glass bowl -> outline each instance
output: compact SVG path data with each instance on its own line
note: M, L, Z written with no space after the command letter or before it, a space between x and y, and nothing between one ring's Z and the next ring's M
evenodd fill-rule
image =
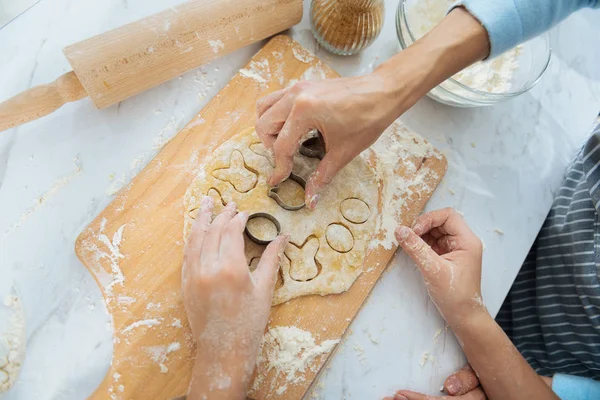
M507 90L499 88L501 90L488 91L479 87L470 87L462 78L462 82L456 79L456 75L439 84L428 93L429 97L439 102L456 107L468 107L489 106L518 96L526 92L534 86L541 78L548 66L551 58L551 51L549 43L549 35L546 33L530 40L520 46L514 53L516 63L508 82L509 86ZM420 0L401 0L398 7L396 18L396 29L401 49L405 49L422 36L425 32L418 34L415 28L422 28L424 23L423 18L418 12L414 11L416 6L426 7L433 4L439 7L431 12L443 13L438 17L442 18L446 10L445 6L447 2L440 0L431 0L424 2ZM471 68L481 68L481 65L475 65ZM496 58L483 63L495 62Z

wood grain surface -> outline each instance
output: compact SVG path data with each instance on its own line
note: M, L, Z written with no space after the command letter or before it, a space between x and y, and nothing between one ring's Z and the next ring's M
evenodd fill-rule
M256 100L268 93L286 86L291 80L309 77L337 77L336 73L289 38L282 35L274 38L253 57L243 73L238 73L184 129L176 135L146 167L82 233L76 241L76 253L92 274L100 286L113 322L114 336L113 359L106 377L91 399L170 399L184 394L190 381L194 352L194 342L185 316L180 289L183 252L183 195L194 178L199 164L222 142L254 124ZM324 340L341 338L393 255L395 249L385 250L379 247L366 256L364 271L348 292L338 295L301 297L272 308L269 326L293 325L312 333L318 343ZM412 163L433 172L422 178L428 189L416 184L409 191L399 212L402 223L410 224L421 211L447 169L444 157L414 157ZM271 370L251 396L257 399L301 399L327 360L324 355L307 370L303 380L297 384L288 384L286 390L278 394L278 390L284 383L284 378ZM413 177L399 161L394 173L410 181ZM398 124L394 129L407 130Z
M261 40L287 29L300 22L303 12L301 0L192 0L170 8L162 12L66 47L63 52L96 107L101 108L111 105L182 74L187 71L247 45Z

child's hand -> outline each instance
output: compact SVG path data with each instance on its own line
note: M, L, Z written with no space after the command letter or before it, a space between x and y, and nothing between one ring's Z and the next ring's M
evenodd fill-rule
M399 227L396 231L396 237L404 250L416 263L423 275L428 290L432 300L451 327L455 324L460 323L463 317L473 314L473 311L485 311L481 295L482 243L470 229L459 214L452 209L448 208L424 214L417 219L412 230L404 226Z
M427 395L405 390L397 391L393 397L387 397L382 400L471 400L486 400L487 398L483 390L475 373L471 368L469 364L447 378L444 384L444 390L449 396L427 396Z
M408 390L401 390L397 391L394 397L387 397L382 400L486 400L487 396L479 384L479 379L469 364L467 364L460 370L449 376L444 383L444 390L449 396L428 396L420 393L412 392Z
M243 233L247 219L247 213L236 213L236 205L230 202L211 224L213 206L211 197L204 197L186 247L182 275L182 287L185 307L189 323L197 343L197 356L188 399L198 398L227 399L244 398L255 364L257 354L268 319L280 257L289 238L280 236L267 247L255 271L250 273L245 257Z
M548 382L538 376L486 310L480 295L481 279L482 243L469 228L458 213L451 209L444 209L419 216L412 230L406 227L399 227L395 234L402 247L416 263L421 271L431 298L453 331L482 386L473 388L476 380L459 388L446 386L447 391L454 391L457 395L453 397L441 397L441 399L482 400L488 397L494 399L559 399L548 386ZM402 390L395 394L394 400L438 400L438 398ZM471 372L464 369L462 375L468 378Z
M405 390L398 390L393 397L387 397L382 400L486 400L487 397L480 384L478 377L469 364L467 364L461 369L448 377L444 383L444 391L449 394L446 396L427 396L427 395ZM552 378L541 376L548 387L552 388Z
M466 364L463 368L449 376L444 383L444 390L452 396L459 396L471 393L477 389L481 389L479 379L469 364Z

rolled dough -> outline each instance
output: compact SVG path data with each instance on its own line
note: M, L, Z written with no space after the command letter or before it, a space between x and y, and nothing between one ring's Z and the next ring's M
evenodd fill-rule
M261 143L253 128L249 128L220 145L199 169L197 177L187 190L184 199L184 237L188 236L202 197L207 194L213 197L217 206L216 211L220 211L222 205L234 201L240 211L269 213L279 221L282 233L290 234L290 244L286 247L273 300L274 305L285 302L296 297L313 294L324 295L340 293L349 289L361 272L369 241L375 233L379 194L378 180L375 172L362 157L358 157L341 170L321 194L321 198L316 210L312 211L305 207L297 211L286 211L267 195L269 188L266 181L273 169L273 161L270 154ZM294 173L308 180L319 160L296 155L294 161ZM278 192L295 203L303 196L303 190L292 183L284 183ZM264 248L246 239L246 254L248 263L255 265Z

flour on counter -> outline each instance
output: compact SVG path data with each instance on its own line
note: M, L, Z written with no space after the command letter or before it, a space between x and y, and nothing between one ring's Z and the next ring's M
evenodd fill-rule
M190 129L196 126L204 124L206 121L199 115L191 121L187 126L186 124L186 128Z
M242 69L239 70L240 75L253 80L259 83L263 84L268 82L271 78L271 74L268 61L269 60L265 59L261 61L251 61L248 68Z
M446 331L447 327L448 326L440 328L434 333L434 334L433 338L436 343L438 341L441 334Z
M167 123L158 133L153 139L153 144L151 149L143 152L132 160L131 159L129 171L123 173L115 180L115 173L110 173L109 178L110 184L104 194L111 196L116 194L128 184L156 155L171 139L178 131L179 126L182 121L172 116Z
M178 328L182 328L182 324L180 319L174 318L172 323L171 324L172 327Z
M146 352L150 355L150 359L159 365L160 370L163 374L168 372L168 368L165 364L168 359L169 354L170 354L181 349L181 344L178 342L173 342L166 346L151 346L145 348Z
M327 78L327 75L323 63L319 61L315 66L310 67L300 76L300 80L322 80Z
M24 313L20 300L16 295L9 295L4 300L4 306L12 309L12 316L8 324L8 328L6 332L0 332L0 363L0 394L11 388L16 381L25 355L26 339L26 333Z
M92 239L87 239L83 241L82 245L85 250L92 254L95 262L89 267L93 268L99 284L104 288L106 296L106 303L110 304L113 299L113 287L116 285L124 286L125 278L120 267L120 260L125 257L121 252L120 247L123 237L124 228L128 224L124 224L117 229L110 239L105 232L107 222L106 218L102 218L98 232L94 232L95 237ZM119 295L116 299L119 304L126 307L137 300L132 297ZM105 265L100 261L107 261L110 271L107 271Z
M108 252L96 252L98 259L105 258L109 260L112 274L112 280L105 288L107 295L112 295L112 287L118 284L124 286L125 278L119 265L119 260L125 257L120 250L120 245L122 240L123 232L126 224L119 227L113 236L111 241L104 232L107 221L104 217L101 222L98 238L100 242L107 246Z
M513 49L493 59L478 62L454 75L453 79L469 87L474 89L491 93L505 93L510 91L512 84L512 79L519 66L518 58L522 50L523 46L518 46ZM408 23L416 39L422 37L440 22L445 16L448 10L456 0L422 0L413 4L408 11Z
M314 60L314 56L312 55L306 50L302 48L293 47L292 50L294 57L298 60L304 63L309 63L313 61Z
M277 68L275 72L275 76L279 82L280 85L285 86L285 79L284 74L285 62L280 62L279 64L278 62Z
M200 69L196 72L196 76L194 78L194 82L201 85L199 96L200 100L204 99L210 93L212 89L216 84L216 81L208 79L208 73Z
M72 172L55 180L48 190L41 195L35 200L33 205L22 214L19 218L19 220L6 230L4 235L5 237L20 226L24 222L33 214L42 207L62 189L70 183L76 176L80 175L83 171L81 163L78 157L74 157L73 161L75 168Z
M131 324L124 328L123 327L122 333L127 333L131 331L136 328L144 326L146 327L150 327L161 324L159 323L161 322L157 319L145 319L147 320L143 320L137 321Z
M220 49L223 49L224 47L224 43L220 40L208 40L209 45L211 46L212 50L214 53L218 53Z
M314 66L312 66L305 70L301 76L297 79L290 79L285 87L291 87L296 83L300 81L307 80L311 81L327 79L327 75L323 66L324 64L320 61Z
M155 153L162 149L166 143L168 143L172 137L173 137L177 134L179 130L179 126L182 121L181 119L178 119L173 116L172 115L168 122L159 132L153 139L153 150L156 150L148 157L147 153L142 154L142 158L145 160L154 158Z
M119 295L117 298L117 302L120 304L124 304L127 305L132 304L138 300L130 296Z
M378 345L380 343L379 339L375 338L371 333L367 331L366 334L368 338L373 344Z
M339 340L326 340L317 345L315 339L310 332L302 330L294 326L278 326L268 330L264 337L257 361L259 373L253 385L253 390L260 386L265 375L273 369L279 374L284 375L286 384L276 389L279 396L286 391L289 384L296 384L305 381L304 372L308 369L314 372L317 368L311 364L318 358L331 352Z
M424 367L427 362L431 360L433 362L432 358L429 352L424 352L421 359L420 366L422 368Z
M272 51L271 53L274 57L276 60L281 61L283 60L283 51Z
M109 174L109 180L112 182L106 190L105 194L109 196L115 195L117 193L126 185L126 175L122 174L119 178L115 180L114 177L114 173Z
M146 305L146 309L148 310L157 309L155 310L160 310L160 309L162 305L163 304L159 303L150 302Z
M366 365L366 358L364 348L357 343L355 343L352 348L353 348L354 352L355 352L358 359L361 364Z

